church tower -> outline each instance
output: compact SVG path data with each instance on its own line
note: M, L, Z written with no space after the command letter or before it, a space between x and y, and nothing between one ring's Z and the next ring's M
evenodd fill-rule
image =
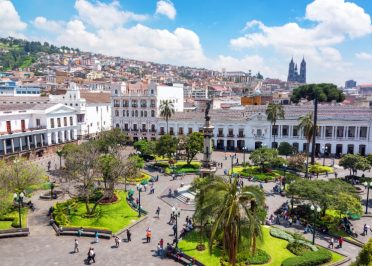
M305 62L304 57L301 62L300 69L300 73L299 77L298 82L302 83L306 83L306 60Z
M287 80L288 82L292 82L295 81L295 74L294 76L295 69L295 65L293 59L294 58L292 58L289 64L288 76Z

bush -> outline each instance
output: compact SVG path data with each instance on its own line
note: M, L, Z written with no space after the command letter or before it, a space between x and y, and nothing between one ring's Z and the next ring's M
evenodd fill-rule
M289 242L293 242L295 240L293 236L280 229L276 228L271 228L270 230L270 234L271 236L285 240L287 240Z
M360 252L356 260L357 261L352 264L354 266L366 266L371 265L372 261L372 238L370 238L368 242L365 244L363 248Z
M292 242L288 243L287 247L286 247L289 251L298 256L300 256L307 252L310 252L311 250L308 246L297 241Z
M324 249L321 249L315 252L307 252L300 256L288 258L283 261L281 265L284 266L314 266L324 264L332 260L332 255L328 250Z
M319 164L314 164L309 167L309 172L312 173L316 174L320 174L328 172L328 173L332 173L334 172L332 168L327 166L323 166Z
M245 251L240 252L237 254L236 263L237 266L243 266L253 264L265 264L269 262L271 258L269 254L263 250L259 249L257 249L256 253L253 257L249 252ZM221 259L221 264L222 266L226 266L230 265L228 262L228 258L229 257L225 256Z

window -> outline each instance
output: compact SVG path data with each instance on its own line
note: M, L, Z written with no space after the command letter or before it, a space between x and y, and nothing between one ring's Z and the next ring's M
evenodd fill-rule
M151 125L151 131L154 132L155 132L155 125Z
M25 124L25 120L21 120L21 128L24 133L26 131Z
M40 119L36 119L36 125L39 129L40 125Z
M147 111L144 111L144 117L147 117Z
M124 109L122 112L122 116L125 117L125 115L126 111Z
M174 131L173 127L170 127L170 133L169 131L170 135L174 135Z
M298 135L298 127L297 126L293 126L293 136L297 137Z
M57 126L60 127L61 127L61 119L59 118L57 118Z
M115 93L116 94L118 94L118 90L116 88Z
M344 134L344 127L342 126L338 126L337 129L337 136L338 138L342 138Z
M117 110L115 110L115 116L118 117L119 115L119 111Z
M326 126L325 129L325 137L329 138L333 137L332 136L333 127L331 126Z
M100 111L99 110L97 105L96 108L96 112Z
M71 115L70 120L70 126L74 125L73 124L73 117Z
M164 127L160 127L160 135L164 135Z
M188 134L192 134L193 130L192 128L188 128Z
M138 110L135 110L135 117L138 117Z
M183 127L179 128L179 133L177 134L182 135L183 135L183 128L181 128Z
M278 126L276 125L272 127L272 135L275 136L273 135L277 136L278 134Z
M220 128L218 130L218 137L223 137L223 130L224 129Z
M155 117L155 111L153 110L151 110L151 117Z
M244 129L239 129L239 137L244 137Z
M143 117L143 111L141 109L140 116Z
M228 135L229 137L233 137L234 136L233 131L233 129L229 129L228 131Z
M125 131L128 131L128 125L127 122L124 126Z
M367 127L360 127L360 131L359 136L361 138L366 138L367 136Z
M288 136L288 133L289 129L288 131L289 127L286 125L285 124L282 128L282 135L284 136Z

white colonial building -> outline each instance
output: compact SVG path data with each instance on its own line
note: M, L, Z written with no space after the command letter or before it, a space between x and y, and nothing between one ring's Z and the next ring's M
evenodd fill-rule
M299 152L306 151L307 142L301 130L297 127L299 117L304 115L312 111L312 106L286 106L285 109L286 116L284 120L278 120L276 128L272 127L265 114L266 106L250 106L240 110L210 110L211 121L214 126L214 135L212 139L215 150L242 150L243 147L251 151L263 145L270 147L274 145L273 134L275 134L277 145L284 141L289 143ZM319 105L318 124L318 131L316 141L316 149L317 153L323 152L321 147L326 147L326 154L339 155L349 153L358 153L364 155L372 152L372 110L368 108L362 108L349 106L329 105ZM169 133L173 135L180 136L184 135L197 131L201 132L204 121L204 113L176 113L169 121ZM156 126L158 136L166 133L166 122L160 118Z
M50 102L57 103L61 103L67 106L73 107L77 111L78 133L78 139L82 138L85 136L90 136L95 135L102 131L111 129L112 116L110 93L102 92L93 92L81 91L79 87L74 83L71 82L65 94L61 95L50 95Z
M27 156L31 154L41 156L45 151L47 146L69 142L77 139L77 132L76 109L62 104L30 102L17 102L17 99L12 100L7 97L6 102L0 97L0 156L4 156L17 153Z

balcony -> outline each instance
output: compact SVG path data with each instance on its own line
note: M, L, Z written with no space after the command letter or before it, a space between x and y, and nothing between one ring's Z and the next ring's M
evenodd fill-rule
M133 132L137 132L139 130L136 128L131 130Z
M178 135L184 135L184 133L182 132L178 132Z
M123 104L123 107L129 107L129 106L128 102L127 104Z
M147 105L145 104L141 104L141 108L147 108Z
M164 135L165 133L166 132L162 131L158 134L160 135Z
M139 131L143 132L147 132L147 130L148 129L144 128Z
M156 133L156 129L150 129L149 132L154 133Z
M241 138L245 138L245 134L240 134L239 132L238 137Z
M224 137L224 134L223 133L219 133L218 132L217 137Z
M155 108L157 106L154 104L150 104L151 109L152 108Z
M174 132L172 131L169 132L170 135L174 135Z
M261 139L261 140L265 138L264 134L260 135L256 134L254 134L254 138L257 139Z
M120 107L120 104L114 104L114 107Z
M230 133L226 136L231 138L235 137L235 135L231 133Z
M132 104L131 107L137 108L139 106L136 104Z

